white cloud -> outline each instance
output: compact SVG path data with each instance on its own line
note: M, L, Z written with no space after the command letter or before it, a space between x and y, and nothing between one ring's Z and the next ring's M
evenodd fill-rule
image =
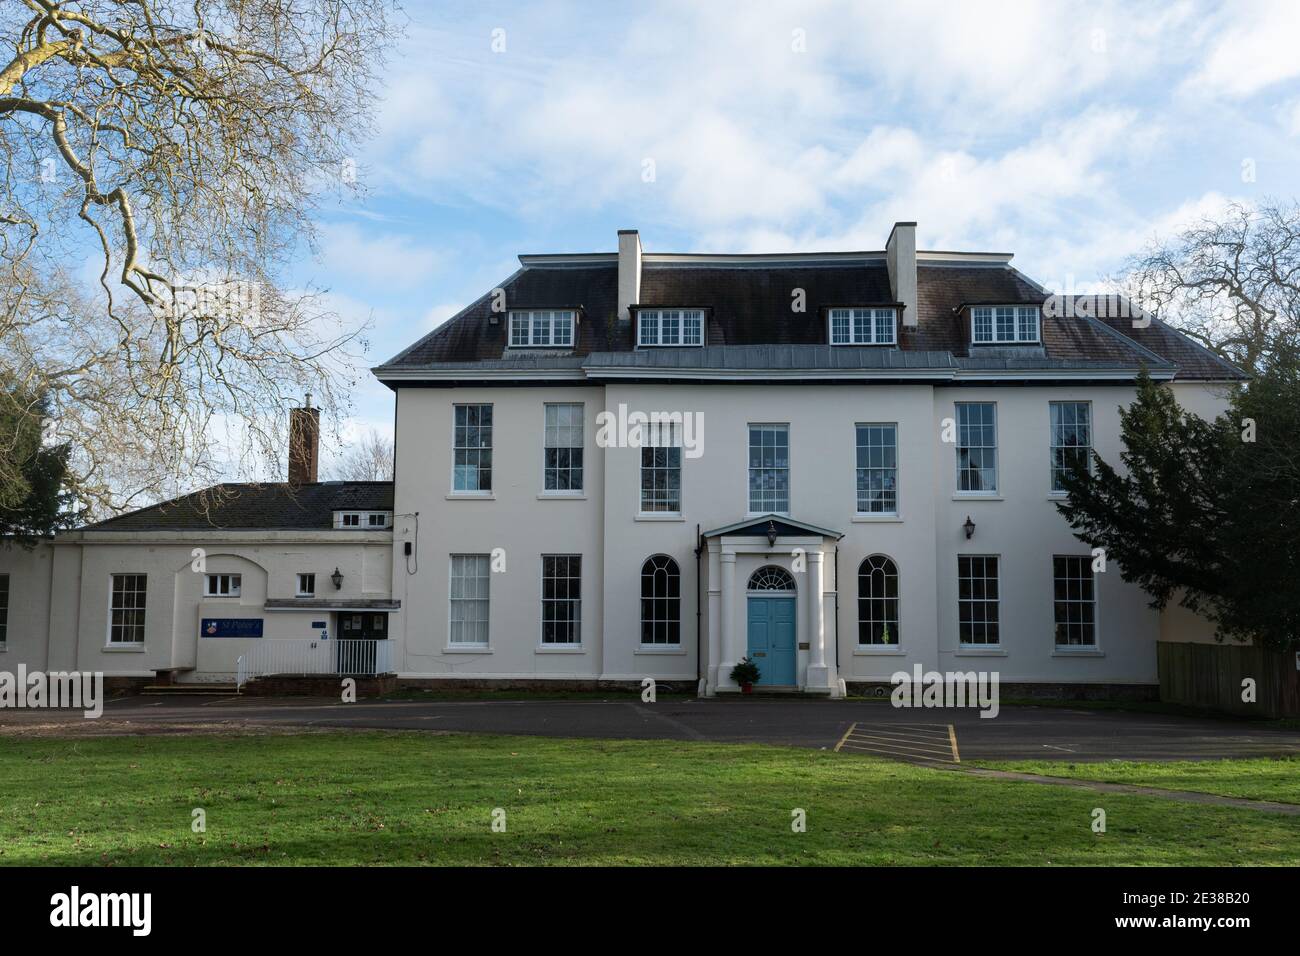
M439 262L439 256L432 248L404 236L364 231L355 224L326 223L321 226L321 260L329 271L329 279L345 278L361 286L396 288L408 288L426 281Z
M1293 0L1255 0L1255 2L1229 4L1208 17L1204 36L1207 48L1203 56L1203 65L1189 81L1191 91L1219 93L1231 97L1246 97L1281 82L1300 77L1300 58L1296 54L1297 41L1300 37L1300 5Z

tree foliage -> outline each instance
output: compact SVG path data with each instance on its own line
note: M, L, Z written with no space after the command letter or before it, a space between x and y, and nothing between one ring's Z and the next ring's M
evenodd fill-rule
M39 396L10 385L5 388L7 401L0 403L0 489L0 538L28 543L74 524L78 516L74 510L71 496L63 487L70 450L67 445L48 446L44 442L40 423L46 419L47 403Z
M1107 561L1117 564L1124 580L1140 585L1161 609L1173 600L1215 622L1219 636L1283 649L1300 646L1300 379L1293 359L1272 362L1262 375L1234 396L1229 412L1210 422L1180 408L1171 390L1142 376L1136 402L1120 411L1123 447L1119 469L1093 454L1093 472L1075 471L1065 477L1066 500L1056 505L1083 542L1105 549Z

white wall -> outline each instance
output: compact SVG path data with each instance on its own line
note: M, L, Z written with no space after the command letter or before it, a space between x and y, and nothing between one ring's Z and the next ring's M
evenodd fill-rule
M315 572L318 598L387 599L391 570L391 535L387 532L322 531L318 532L194 533L190 534L89 532L66 536L32 554L0 551L0 573L11 573L11 588L22 596L10 613L10 656L33 667L98 671L117 676L151 676L155 671L173 668L193 668L183 679L225 679L233 676L238 655L256 643L256 639L199 638L199 624L203 617L262 618L265 638L308 638L319 636L310 623L325 616L319 611L265 612L266 598L295 598L298 572ZM110 593L113 574L136 573L147 575L145 640L142 647L112 647L108 643ZM192 548L206 549L206 573L237 573L242 576L240 597L203 597L204 575L192 570ZM337 566L344 576L342 590L335 591L328 577Z
M421 677L488 674L526 678L553 676L596 678L601 674L603 567L603 476L596 442L595 415L603 407L601 388L402 389L397 400L397 468L395 498L393 598L403 601L404 655L400 669L404 675ZM506 571L491 575L489 650L448 648L449 556L454 553L489 554L496 548L505 548ZM582 554L582 647L571 649L540 647L541 556L545 554ZM584 402L584 493L577 498L543 497L543 404L550 402ZM452 496L452 429L454 404L478 402L494 404L493 492L487 499ZM402 545L409 541L415 550L408 564Z
M835 561L826 564L827 658L834 665L838 633L839 675L849 680L880 679L918 663L928 668L1000 670L1004 680L1043 682L1154 682L1159 619L1140 590L1123 582L1113 565L1098 578L1098 647L1085 654L1056 651L1053 626L1052 555L1089 555L1057 512L1049 490L1049 401L1087 401L1092 405L1094 446L1108 461L1119 461L1118 406L1133 400L1132 386L939 387L926 385L788 386L629 384L603 388L552 387L403 389L399 392L394 594L406 607L405 675L416 676L694 679L697 671L695 529L711 530L744 519L747 506L747 424L790 423L792 518L844 533L838 545L839 613L835 616ZM639 516L639 449L595 447L596 413L622 406L634 411L692 412L703 417L702 457L683 457L681 517ZM505 548L507 572L491 575L491 646L488 652L454 653L447 649L448 560L452 553L488 553ZM955 401L994 401L998 405L999 495L978 500L956 494L955 447L940 440L945 418L955 416ZM957 554L996 554L1000 558L1002 646L983 662L957 646ZM577 654L539 649L539 561L542 553L583 554L583 646ZM586 495L578 500L548 500L541 496L543 404L559 400L585 403ZM886 519L855 516L855 423L896 422L899 428L899 517ZM469 401L494 404L494 491L488 498L458 498L450 493L452 405ZM682 646L669 653L639 647L640 565L653 553L673 556L682 572ZM893 557L900 571L901 643L892 649L857 648L857 567L866 555ZM1205 415L1222 404L1218 390L1180 384L1179 397ZM701 600L705 666L710 628L717 627L715 609ZM416 511L419 515L418 549L408 571L401 545L416 540ZM706 561L700 575L704 591L717 588ZM961 527L968 513L978 528L968 542ZM748 565L736 571L742 589Z

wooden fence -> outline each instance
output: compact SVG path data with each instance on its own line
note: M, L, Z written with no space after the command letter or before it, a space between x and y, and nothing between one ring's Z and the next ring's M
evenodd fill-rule
M1157 642L1160 695L1161 701L1211 709L1241 716L1274 718L1288 716L1300 716L1300 652L1283 653L1252 646L1216 644ZM1243 681L1248 678L1255 680L1255 699L1253 703L1242 701Z

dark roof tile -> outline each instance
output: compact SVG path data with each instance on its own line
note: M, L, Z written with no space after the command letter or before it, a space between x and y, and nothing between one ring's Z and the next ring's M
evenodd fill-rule
M291 530L328 529L333 526L333 511L391 511L393 507L393 482L322 482L295 486L284 483L245 484L229 483L213 486L173 500L115 517L89 526L83 530L106 531L217 530Z

